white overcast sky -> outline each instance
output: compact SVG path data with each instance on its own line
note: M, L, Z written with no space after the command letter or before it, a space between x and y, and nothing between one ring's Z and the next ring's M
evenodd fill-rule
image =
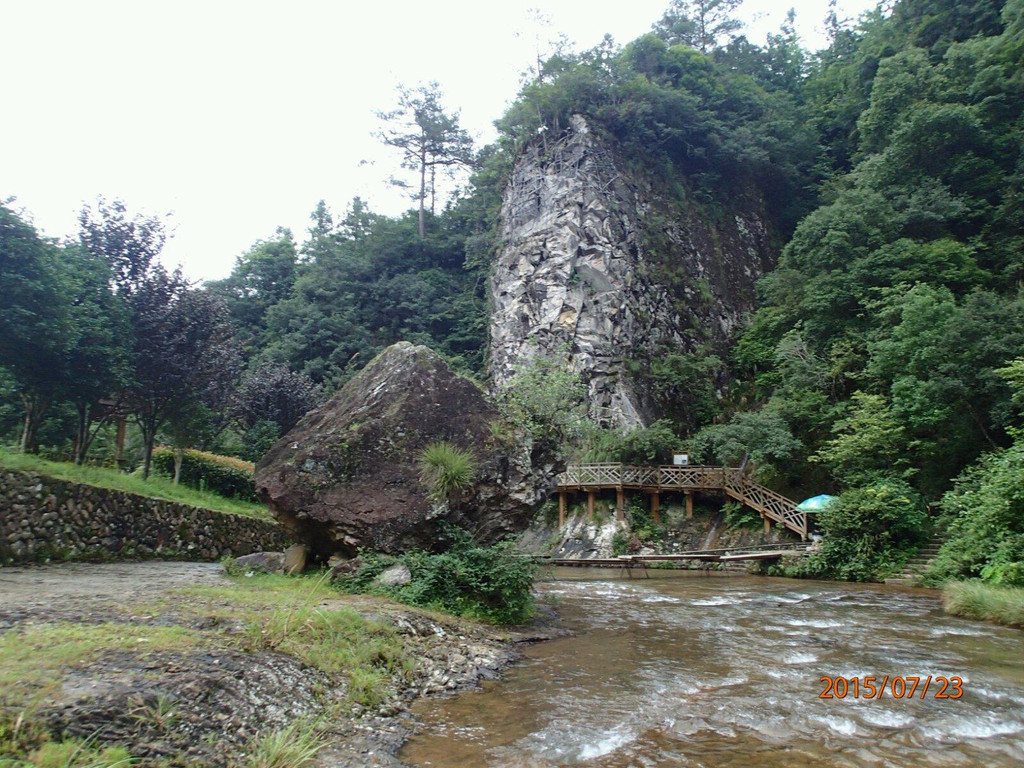
M132 211L171 215L174 234L162 257L167 266L182 265L190 279L216 279L228 275L235 258L257 240L272 237L277 226L288 226L301 242L316 202L324 198L337 217L358 194L376 211L394 216L410 204L386 181L396 170L390 154L373 137L376 111L394 106L396 85L439 81L449 107L460 110L463 125L484 143L494 138L492 123L515 96L521 73L535 56L537 28L527 11L538 7L580 50L594 46L609 32L620 46L649 30L668 5L668 0L637 0L597 3L592 0L365 0L361 2L318 0L175 0L0 0L0 67L4 81L0 127L0 200L11 196L47 236L74 236L78 209L100 195L124 200ZM748 24L747 37L759 43L780 25L789 6L797 9L798 30L809 47L820 48L827 0L746 0L738 13ZM840 13L851 18L876 4L873 0L839 0Z

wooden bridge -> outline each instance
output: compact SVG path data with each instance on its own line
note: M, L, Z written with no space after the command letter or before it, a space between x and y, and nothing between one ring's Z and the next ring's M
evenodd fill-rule
M535 559L538 563L560 567L584 567L615 568L628 570L641 569L646 573L646 565L657 563L662 567L669 565L679 568L690 568L692 563L699 563L700 568L707 570L717 564L727 564L753 561L776 560L787 557L798 557L804 554L814 545L808 542L778 543L727 548L689 551L673 554L623 555L612 558L563 558L541 557Z
M558 479L559 507L559 523L564 526L567 493L576 491L587 492L588 513L593 516L597 491L604 489L615 489L617 493L617 517L624 520L624 491L630 489L650 493L652 518L660 523L659 508L660 494L666 492L681 492L685 494L687 517L693 516L693 493L697 491L719 491L750 507L760 514L767 533L773 521L799 534L803 540L807 540L809 531L807 513L797 510L797 503L786 497L754 482L741 469L725 467L665 465L661 466L634 466L610 463L570 465Z

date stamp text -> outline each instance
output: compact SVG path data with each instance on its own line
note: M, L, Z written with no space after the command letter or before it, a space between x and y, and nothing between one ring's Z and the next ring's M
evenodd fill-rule
M819 694L820 699L880 699L884 697L895 699L910 699L916 697L923 700L929 697L936 699L960 699L964 693L963 681L961 677L927 676L892 676L886 675L881 677L872 676L854 677L838 677L821 676L820 681L825 687Z

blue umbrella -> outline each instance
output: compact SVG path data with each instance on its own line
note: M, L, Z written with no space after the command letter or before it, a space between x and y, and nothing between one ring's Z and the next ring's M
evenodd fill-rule
M818 512L825 508L837 497L826 494L822 494L807 499L798 504L796 510L804 512Z

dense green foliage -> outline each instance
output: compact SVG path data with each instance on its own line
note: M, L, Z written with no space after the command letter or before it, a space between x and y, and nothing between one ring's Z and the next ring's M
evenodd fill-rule
M920 501L935 505L959 473L968 472L942 505L952 538L943 557L942 574L981 574L1011 580L1021 556L1010 514L1000 525L990 515L1014 493L1006 483L1014 453L1008 447L1019 419L1013 407L1012 388L999 371L1019 354L1024 337L1020 284L1024 238L1020 190L1024 187L1024 5L1020 2L933 3L908 0L895 4L891 16L868 14L856 29L836 30L832 46L818 57L801 88L807 116L816 123L826 152L820 205L798 223L776 269L760 283L763 304L734 351L733 403L747 403L731 420L700 433L697 448L722 460L747 453L766 477L797 495L839 490L841 502L820 520L826 546L810 568L816 573L869 580L886 574L928 525ZM995 453L968 470L983 452Z
M415 551L396 557L363 552L361 568L342 583L351 591L384 594L411 605L439 609L455 614L499 624L517 624L528 620L533 614L532 587L536 568L531 560L520 556L510 542L490 547L476 546L466 534L458 534L450 548L442 553ZM386 569L400 562L410 570L411 580L407 585L385 587L374 583L374 579Z
M253 363L274 362L302 372L329 391L336 389L385 347L400 340L427 345L446 355L458 369L481 371L487 322L483 288L486 266L481 260L470 261L471 250L484 227L463 208L453 208L438 216L426 215L429 226L424 237L418 237L418 217L411 213L396 220L372 213L357 198L337 226L323 203L315 210L308 241L298 248L289 231L279 231L276 241L261 243L239 258L232 276L209 287L212 292L225 297L234 320L247 342L247 351Z
M821 548L797 566L799 575L836 578L855 581L870 581L893 573L902 565L918 543L924 538L928 522L921 499L915 491L906 484L896 480L886 479L846 491L817 514L817 523L824 536Z
M623 433L610 429L591 429L587 431L584 441L584 452L580 460L586 462L614 462L637 465L666 464L671 463L674 454L679 450L680 442L674 431L670 422L666 420L659 420L647 427L636 428Z
M1011 447L988 455L961 475L954 490L946 494L942 502L942 511L949 516L948 538L930 572L932 578L975 576L999 584L1024 586L1024 445L1016 443Z
M256 502L256 497L253 482L253 464L231 457L223 456L193 449L179 451L167 448L156 448L153 453L153 468L166 477L177 477L178 481L190 487L212 492L224 497Z

